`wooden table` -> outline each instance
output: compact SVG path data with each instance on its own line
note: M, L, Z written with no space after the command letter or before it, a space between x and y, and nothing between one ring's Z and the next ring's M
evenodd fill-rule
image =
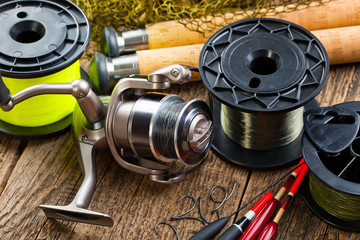
M267 186L287 172L290 168L274 171L254 171L238 167L221 160L211 152L206 158L202 166L189 175L184 182L172 185L163 185L151 182L146 177L123 169L114 161L109 151L100 152L97 157L98 177L97 189L90 205L89 209L111 215L114 219L114 226L111 228L72 222L47 219L38 206L42 204L57 205L65 205L72 200L82 181L82 175L76 157L71 132L67 132L47 139L27 141L0 136L0 239L176 239L172 230L166 225L159 225L160 237L154 232L154 225L160 221L169 221L171 216L182 213L192 205L189 199L176 202L179 197L188 194L198 198L203 195L203 212L209 220L216 220L216 214L211 214L211 210L218 205L209 200L209 192L214 185L221 185L230 190L236 178L238 184L232 197L219 210L222 217L227 215L258 194ZM281 220L277 239L360 239L360 233L340 230L322 221L309 210L298 193ZM360 101L360 63L337 66L332 66L327 82L317 99L322 106L328 106L347 101ZM187 100L194 98L206 99L207 92L200 82L172 88L171 92L182 96ZM193 234L192 230L199 230L203 225L198 221L190 220L172 221L179 232L181 239L187 239ZM199 216L198 205L189 215ZM85 70L88 66L88 62L83 62ZM281 186L275 186L274 191L278 190ZM239 214L245 214L245 210Z

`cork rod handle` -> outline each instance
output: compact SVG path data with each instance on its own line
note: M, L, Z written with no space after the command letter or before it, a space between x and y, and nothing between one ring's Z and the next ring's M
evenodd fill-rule
M284 7L281 6L276 10L281 13L269 12L265 17L275 18L290 21L303 27L310 31L315 30L335 28L356 25L360 25L360 0L331 0L333 1L326 2L318 6L320 4L313 2L309 7L303 6L298 6L297 10L284 12ZM166 21L147 26L149 46L149 49L165 48L177 46L181 46L201 43L205 43L208 37L221 28L220 26L211 31L207 32L205 37L202 33L190 30L183 25L175 21ZM225 15L227 24L244 19L246 16L251 14L250 12L235 16L229 13ZM215 21L220 25L224 22L224 18L220 17L208 18L207 20Z
M360 62L360 25L358 26L353 26L340 28L328 29L313 31L312 32L323 44L329 56L330 64L339 64L355 62ZM136 52L138 57L140 73L143 74L147 74L160 68L174 64L183 64L195 67L198 67L200 54L203 44L190 45L177 47L158 49L138 51ZM199 78L195 79L199 81Z

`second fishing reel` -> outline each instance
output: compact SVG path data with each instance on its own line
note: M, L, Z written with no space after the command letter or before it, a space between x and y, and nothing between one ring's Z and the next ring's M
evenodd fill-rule
M174 183L183 180L186 174L201 163L209 150L212 136L213 124L210 109L204 101L196 99L186 103L180 96L155 93L144 93L144 90L161 90L170 88L170 82L181 83L187 82L191 76L191 69L182 65L173 65L158 70L146 76L131 76L121 79L116 86L107 105L92 91L86 81L79 79L71 83L41 84L26 89L12 96L4 83L0 80L0 106L5 111L9 111L17 104L31 97L44 94L72 94L77 100L78 104L75 108L73 115L73 134L80 166L84 175L84 180L73 201L68 206L58 206L40 205L47 217L101 225L112 226L113 222L112 218L105 214L87 210L96 187L96 173L95 158L97 150L108 147L117 162L123 167L131 171L147 175L151 181L165 183Z

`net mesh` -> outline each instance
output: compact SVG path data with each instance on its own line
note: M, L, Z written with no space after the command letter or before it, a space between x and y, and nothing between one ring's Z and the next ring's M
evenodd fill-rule
M310 4L314 5L331 0L176 0L149 0L99 0L95 1L91 0L71 0L83 10L90 20L92 28L92 36L93 40L98 41L105 26L114 27L115 29L122 30L130 28L143 27L144 25L168 20L176 20L190 29L204 34L208 31L220 26L221 27L227 25L230 19L239 18L246 18L261 17L266 15L292 11L308 7ZM216 20L213 19L216 15Z

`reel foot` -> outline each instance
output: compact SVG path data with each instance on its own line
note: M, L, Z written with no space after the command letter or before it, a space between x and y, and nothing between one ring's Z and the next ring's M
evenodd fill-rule
M80 222L85 223L105 226L112 227L113 225L113 221L112 217L106 214L93 211L82 208L80 208L70 204L66 206L44 205L39 206L45 213L46 217L51 218L64 220Z

